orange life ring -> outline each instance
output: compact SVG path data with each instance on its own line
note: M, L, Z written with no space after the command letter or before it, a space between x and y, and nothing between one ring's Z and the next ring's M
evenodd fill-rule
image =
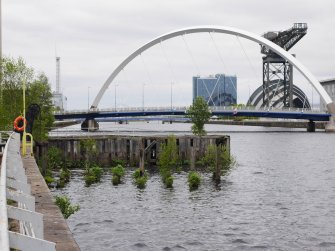
M15 131L19 132L23 132L25 127L27 123L27 120L22 116L18 116L14 121L14 127Z

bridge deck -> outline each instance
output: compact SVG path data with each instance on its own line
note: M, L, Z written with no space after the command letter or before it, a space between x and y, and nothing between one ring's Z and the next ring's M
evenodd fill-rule
M56 243L56 251L81 251L78 245L74 239L72 234L70 230L57 205L53 201L53 197L42 176L39 170L34 158L30 156L22 157L24 167L26 170L26 174L28 178L28 181L31 185L31 192L35 199L36 212L42 213L44 215L43 219L44 227L44 239Z

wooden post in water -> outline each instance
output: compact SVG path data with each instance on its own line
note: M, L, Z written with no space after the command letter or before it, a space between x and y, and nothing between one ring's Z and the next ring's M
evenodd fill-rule
M221 176L222 164L222 157L221 159L222 150L225 145L225 140L222 136L222 138L217 138L216 141L216 166L214 174L214 177L213 177L216 183L220 183Z
M192 137L190 140L190 169L193 170L195 169L195 153L194 140Z
M140 151L140 162L139 160L140 166L140 171L141 177L144 173L145 169L145 152L144 145L145 147L144 140L146 139L142 138L141 142Z

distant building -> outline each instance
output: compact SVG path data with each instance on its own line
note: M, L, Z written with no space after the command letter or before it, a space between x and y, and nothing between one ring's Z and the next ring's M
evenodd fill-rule
M64 111L66 110L67 98L68 97L66 97L61 93L53 92L52 98L52 102L54 106L57 111Z
M320 81L321 84L332 100L334 103L335 101L335 78L331 79ZM327 110L326 105L323 101L324 100L320 100L321 108L323 110Z
M209 106L228 106L232 105L237 104L237 80L236 76L228 76L224 74L216 74L215 76L201 77L199 76L193 77L193 100L199 96L203 97Z

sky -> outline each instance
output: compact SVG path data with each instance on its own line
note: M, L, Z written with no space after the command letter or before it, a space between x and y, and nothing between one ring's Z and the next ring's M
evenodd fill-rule
M56 56L61 57L61 90L67 98L67 109L84 109L89 106L106 80L115 68L136 49L158 36L174 30L192 26L207 25L230 26L261 35L268 31L278 31L287 29L297 22L308 23L308 34L289 51L320 80L335 78L335 18L334 14L335 4L334 0L284 0L280 1L266 0L171 0L167 1L153 0L124 0L120 1L94 0L2 0L2 48L4 56L23 57L28 66L33 67L37 73L43 72L48 76L53 90L55 90L56 70ZM192 77L197 75L206 76L221 73L237 76L238 94L238 103L245 103L250 95L262 82L262 55L258 44L244 39L228 35L213 33L202 33L173 38L157 45L146 51L129 63L108 88L99 105L100 108L118 107L169 106L189 105L192 100ZM308 83L295 71L294 76L295 84L302 88L314 103L318 102L318 95Z

